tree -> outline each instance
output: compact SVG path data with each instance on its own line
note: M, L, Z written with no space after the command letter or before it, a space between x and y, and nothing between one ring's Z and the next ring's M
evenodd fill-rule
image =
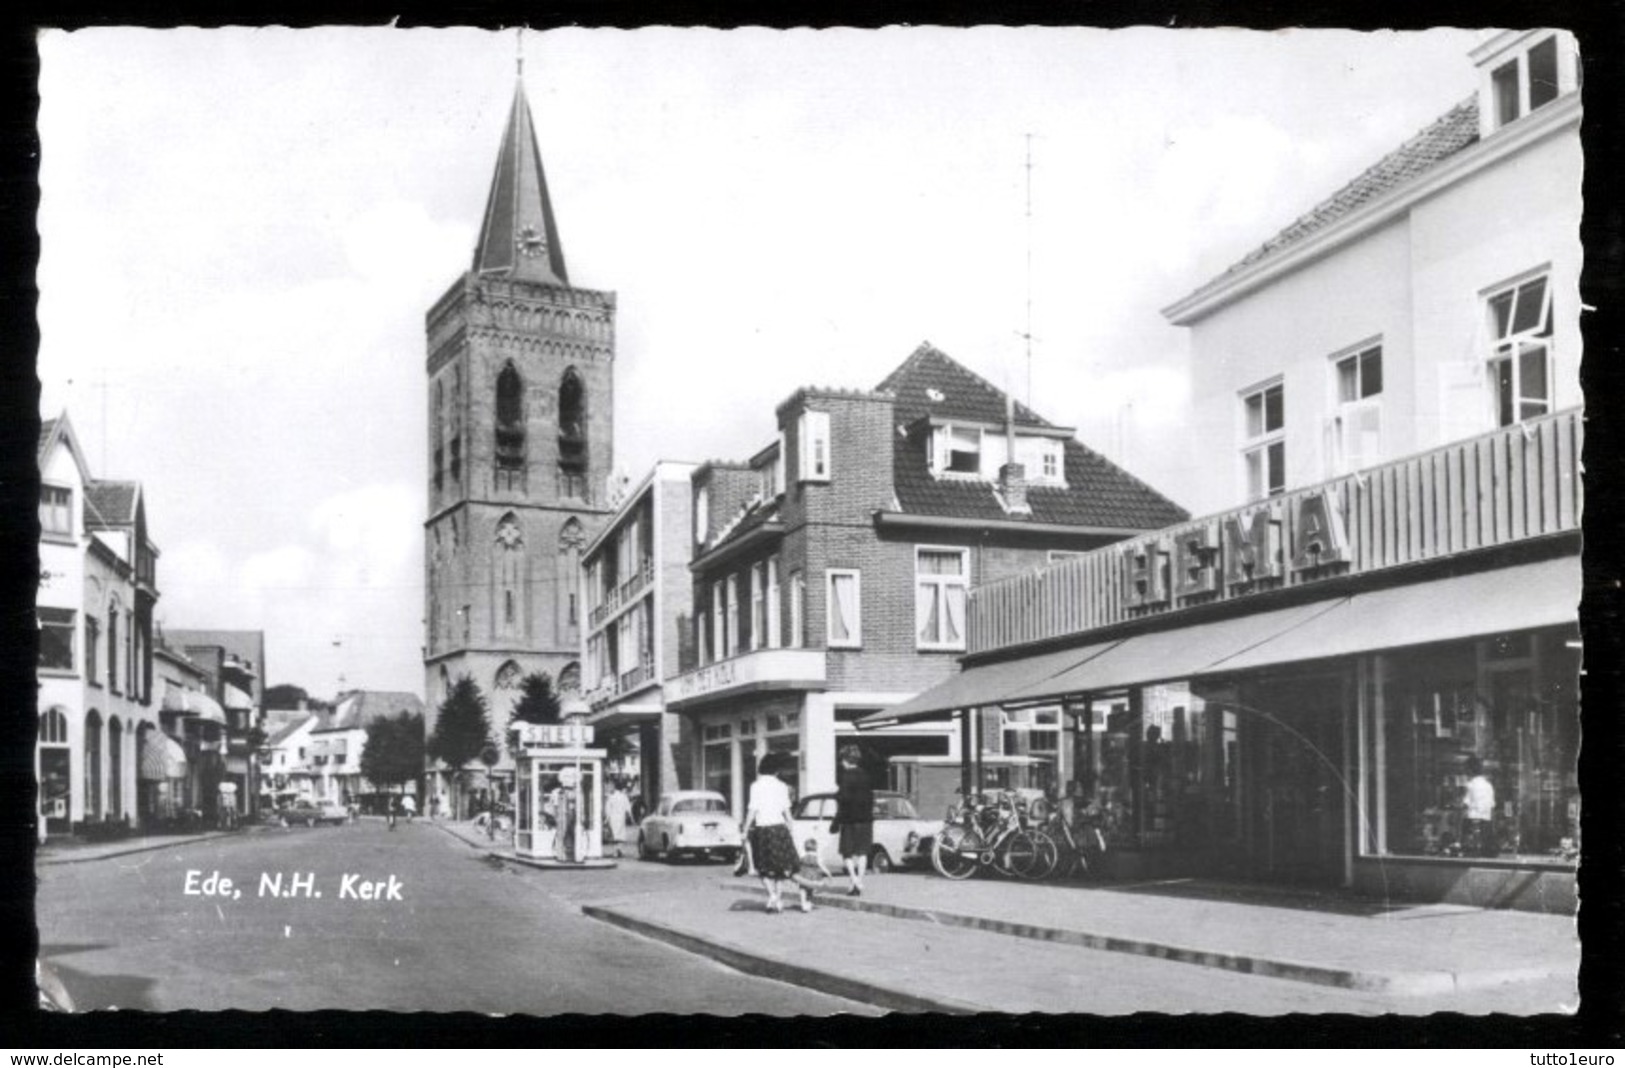
M457 810L461 814L462 775L465 765L479 756L489 742L491 733L488 700L470 675L465 674L456 679L449 693L439 707L436 725L427 745L427 756L440 760L453 770L458 793Z
M425 746L423 718L420 714L402 711L393 717L379 717L367 725L365 742L360 761L361 774L372 783L382 787L399 786L416 779L423 773Z
M506 741L510 754L517 757L514 728L519 723L555 724L562 721L562 707L558 695L554 692L550 676L544 672L533 672L521 680L521 696L513 707L507 726Z
M308 692L302 687L292 684L277 684L266 688L263 693L261 704L264 709L297 709L302 701L308 702L310 698Z

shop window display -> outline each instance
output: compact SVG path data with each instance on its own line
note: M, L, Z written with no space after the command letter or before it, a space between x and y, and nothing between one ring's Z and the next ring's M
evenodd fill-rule
M1140 688L1131 694L1102 696L1070 707L1075 785L1067 788L1083 799L1082 811L1100 826L1109 844L1121 848L1197 847L1235 837L1236 747L1237 723L1233 688L1177 683Z
M1559 633L1508 636L1388 657L1380 728L1369 731L1382 792L1377 801L1389 855L1573 861L1579 846L1579 795L1577 773L1578 712L1576 698L1577 654Z

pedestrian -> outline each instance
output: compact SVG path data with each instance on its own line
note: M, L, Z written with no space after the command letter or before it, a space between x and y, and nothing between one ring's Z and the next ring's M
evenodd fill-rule
M790 829L791 807L788 786L776 775L780 765L779 753L768 753L758 765L758 775L749 788L745 829L757 873L768 895L767 912L782 913L782 882L791 879L799 868L799 858Z
M868 776L861 766L861 751L854 743L842 747L839 753L839 768L837 776L837 802L836 813L831 829L839 832L839 852L850 883L847 896L861 896L869 855L873 847L873 818L874 794Z
M385 801L386 817L389 831L394 831L396 827L397 813L396 802L393 796L388 796Z
M411 822L416 814L417 807L415 799L412 795L405 795L401 800L401 806L404 811L407 821Z
M623 856L623 847L629 837L628 829L632 822L632 806L620 780L614 780L609 794L605 801L604 812L608 843L613 845L616 858Z
M1485 774L1479 757L1472 755L1467 758L1465 769L1470 777L1464 789L1464 851L1468 856L1487 857L1497 855L1494 846L1493 821L1495 802L1495 792L1493 784Z
M801 897L800 904L801 912L810 912L813 906L812 895L815 891L822 889L832 877L820 854L817 839L809 838L804 843L798 871L793 880L799 888Z

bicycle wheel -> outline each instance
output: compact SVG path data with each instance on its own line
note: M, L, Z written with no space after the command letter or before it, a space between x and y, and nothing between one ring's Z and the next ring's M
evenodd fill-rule
M935 836L932 852L932 865L939 875L952 880L963 880L973 874L979 865L978 857L984 847L981 838L975 831L960 825L947 825Z
M1030 832L1037 842L1038 863L1033 873L1027 877L1038 880L1044 880L1054 877L1060 868L1062 857L1062 849L1060 844L1046 832L1036 829Z
M1057 859L1054 843L1040 831L1020 830L1011 835L1000 852L998 859L998 867L1007 874L1026 880L1041 878L1054 868Z

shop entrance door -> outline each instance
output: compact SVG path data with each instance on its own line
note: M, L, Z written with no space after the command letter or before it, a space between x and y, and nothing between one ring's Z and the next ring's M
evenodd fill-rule
M1243 688L1247 711L1243 712L1245 755L1249 866L1255 876L1276 881L1337 886L1343 882L1345 817L1348 801L1344 780L1343 710L1346 705L1348 681L1335 674L1262 680Z

